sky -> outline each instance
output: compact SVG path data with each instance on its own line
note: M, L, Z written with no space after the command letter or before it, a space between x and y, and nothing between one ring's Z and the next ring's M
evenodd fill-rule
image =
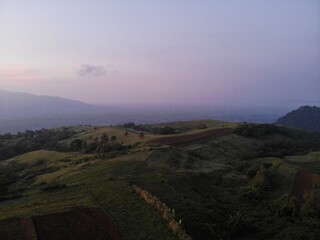
M303 1L299 0L215 0L163 0L159 1L141 0L63 0L0 0L0 89L11 91L64 97L92 103L107 104L168 104L245 105L256 104L271 105L290 100L320 101L320 1L316 0Z

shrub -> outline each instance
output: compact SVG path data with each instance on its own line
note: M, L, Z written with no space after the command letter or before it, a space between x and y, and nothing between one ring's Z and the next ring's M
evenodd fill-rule
M229 215L229 217L227 221L227 225L230 229L231 235L234 236L242 236L246 234L244 233L247 233L249 229L249 225L242 215L238 210L235 214L231 215Z
M263 192L261 188L252 186L248 186L241 188L240 192L240 196L245 199L253 199L258 200L262 199L263 195Z
M43 191L50 191L55 190L62 189L67 187L66 184L56 183L58 182L55 182L48 184L41 187L40 189Z
M296 217L298 212L298 204L295 198L289 194L285 194L279 198L273 201L273 202L271 205L272 210L274 211L277 216L282 217Z

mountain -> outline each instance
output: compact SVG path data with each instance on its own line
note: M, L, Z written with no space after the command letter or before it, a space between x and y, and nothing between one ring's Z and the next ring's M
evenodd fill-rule
M311 107L312 106L303 106L301 107L288 113L284 116L280 118L276 121L276 125L277 124L293 127L304 129L312 131L320 132L320 108L315 106Z
M76 113L91 111L98 109L96 106L91 105L78 101L63 98L59 97L45 96L39 96L26 93L21 93L9 92L0 90L0 118L11 118L22 117L39 116L63 114Z
M116 108L111 106L97 106L74 100L51 96L39 96L31 94L11 92L0 90L0 134L9 132L14 133L20 131L24 131L28 129L35 130L35 129L50 128L73 125L86 124L107 124L116 120L111 114L117 112Z

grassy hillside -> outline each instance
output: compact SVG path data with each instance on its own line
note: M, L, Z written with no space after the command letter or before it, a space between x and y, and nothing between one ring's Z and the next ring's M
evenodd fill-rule
M318 135L292 129L270 125L226 123L215 121L169 123L165 126L172 126L177 133L166 135L151 133L152 127L158 128L160 125L153 126L141 136L139 130L120 127L100 127L76 126L63 130L73 133L63 139L57 138L52 146L18 155L2 161L0 165L0 221L0 239L10 239L8 227L17 222L23 227L23 219L32 218L29 230L36 236L50 235L55 236L62 231L73 233L74 237L81 232L75 228L62 226L62 221L69 225L78 219L79 224L87 225L89 230L80 234L94 238L107 235L113 239L186 239L188 234L194 239L317 239L320 233L320 207L319 203L320 191L320 139ZM86 142L96 141L106 147L107 152L95 151L86 154L87 145L74 151L72 142L77 139ZM24 143L32 143L37 136L28 137L22 136L1 137L4 144L14 146L23 140ZM109 136L107 143L101 141L105 136ZM117 141L111 142L111 136L116 136ZM54 132L60 133L63 129L55 129ZM118 142L123 148L116 149ZM21 227L21 234L27 230Z

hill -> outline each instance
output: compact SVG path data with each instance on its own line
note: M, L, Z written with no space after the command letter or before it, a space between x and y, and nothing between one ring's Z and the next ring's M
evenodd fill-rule
M312 106L303 106L301 107L288 113L284 116L280 118L276 121L276 124L304 129L311 131L313 131L320 132L320 108L315 106L311 107Z
M207 121L187 121L149 125L124 124L120 126L76 126L26 132L14 135L0 135L0 212L0 239L171 239L268 239L317 239L320 233L320 208L319 204L320 190L320 135L301 130L268 124L244 124L205 120Z

